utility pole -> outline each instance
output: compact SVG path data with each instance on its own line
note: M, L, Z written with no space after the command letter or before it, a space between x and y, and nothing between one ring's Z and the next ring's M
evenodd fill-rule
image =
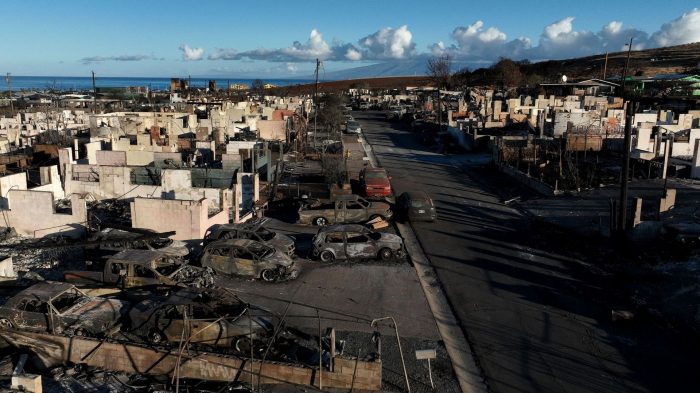
M442 124L441 108L440 89L440 81L438 81L437 86L437 106L438 118L438 122L439 127L438 129L440 133L442 130L441 124Z
M8 85L9 96L10 100L11 113L11 117L14 113L13 104L11 86L10 77L10 73L8 72L7 74L6 81Z
M625 45L629 45L628 53L623 75L622 86L621 84L622 90L621 95L624 99L625 95L626 79L629 65L631 52L632 48L632 45L634 37L630 38L630 43Z
M605 80L607 71L608 57L609 52L606 52L605 62L604 69L603 73L602 80Z
M629 169L629 163L631 143L631 130L634 113L634 103L631 101L627 101L627 109L625 127L623 159L622 165L621 182L620 205L618 227L620 233L624 232L626 228L627 212L627 201Z
M317 137L317 127L318 105L318 83L319 69L321 62L316 58L317 65L316 63L315 77L316 76L315 86L314 103L314 140L314 149L316 149Z
M94 114L98 113L95 111L97 110L96 105L96 99L97 95L95 81L95 73L96 72L92 71L92 76L93 94L93 114Z

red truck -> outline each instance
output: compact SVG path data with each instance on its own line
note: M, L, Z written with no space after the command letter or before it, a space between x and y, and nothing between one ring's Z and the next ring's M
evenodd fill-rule
M391 194L391 185L389 181L392 178L387 175L386 169L381 168L366 168L361 171L359 176L362 188L366 196L385 196Z

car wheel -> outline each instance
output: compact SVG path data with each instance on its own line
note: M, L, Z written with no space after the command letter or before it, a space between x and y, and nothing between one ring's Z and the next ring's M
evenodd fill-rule
M384 249L381 249L378 255L381 260L388 260L392 258L393 257L393 253L390 249L386 248L382 248Z
M88 330L81 328L79 328L75 330L74 335L78 336L87 337L92 337L93 335Z
M0 321L0 329L10 329L14 327L13 323L9 320L5 318L1 318Z
M317 226L324 226L328 224L328 220L326 218L322 217L318 217L314 219L314 224Z
M276 274L273 270L267 269L266 269L261 272L261 276L260 277L265 281L270 282L275 280L276 278Z
M163 333L157 330L150 330L148 334L147 333L148 340L150 343L156 345L164 343L166 341L165 337Z
M236 339L233 344L234 349L239 352L245 354L250 354L251 348L251 343L249 338L247 337L242 337L237 339Z
M326 250L327 251L323 251L320 255L320 259L324 262L329 262L334 260L335 258L335 254L334 256L333 252Z

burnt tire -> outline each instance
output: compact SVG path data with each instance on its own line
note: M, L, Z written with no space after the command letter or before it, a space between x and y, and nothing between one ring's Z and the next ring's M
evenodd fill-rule
M94 335L89 331L83 328L79 328L74 331L74 335L76 336L87 337L93 337Z
M388 260L392 258L393 257L393 253L390 249L386 248L384 248L380 250L378 254L378 258L382 260Z
M251 347L251 343L249 338L247 337L240 337L234 341L232 346L237 352L250 355Z
M275 280L277 276L276 272L270 269L266 269L261 272L260 277L263 280L267 282L271 282Z
M317 226L325 226L328 224L328 220L326 218L322 217L318 217L313 219L313 224Z
M147 337L150 344L157 345L162 344L166 342L166 338L164 334L158 330L153 329L148 332Z
M335 254L334 256L333 252L326 250L321 253L320 256L321 261L326 262L330 262L334 260L335 258Z
M10 329L14 327L13 323L9 320L5 318L0 318L0 329Z

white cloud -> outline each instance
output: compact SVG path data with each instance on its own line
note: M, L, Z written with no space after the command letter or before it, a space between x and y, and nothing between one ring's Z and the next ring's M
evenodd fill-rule
M209 55L208 58L210 60L219 60L217 59L231 60L236 59L237 55L237 50L233 48L224 48L216 47L215 49L217 52Z
M310 61L317 59L324 60L328 58L332 55L332 51L329 45L323 40L322 35L316 29L312 29L309 40L303 45L298 42L294 42L293 46L281 49L280 52L282 56L288 56L293 59Z
M390 27L384 28L374 33L359 40L360 45L368 50L373 59L405 59L415 55L415 43L412 43L412 34L405 25L395 30Z
M674 20L663 25L660 30L652 34L651 39L657 46L669 46L678 45L700 41L700 9L696 8Z
M271 49L260 47L254 50L239 52L232 48L216 48L217 52L209 55L208 60L246 60L250 59L277 62L312 62L316 59L336 61L385 60L390 59L394 60L406 59L416 55L415 45L412 41L412 35L405 25L395 30L389 27L380 30L359 40L358 46L351 44L345 44L336 38L332 39L332 46L323 39L323 35L316 29L312 30L308 40L303 44L296 40L291 46L278 49Z
M287 63L286 66L286 70L292 73L296 73L297 69L298 69L295 63Z
M603 31L607 33L608 34L615 34L619 33L623 24L622 22L612 21L611 22L603 27Z
M202 60L203 54L204 56L204 51L202 47L190 48L187 44L183 44L178 48L183 51L182 57L183 61L191 61Z
M351 48L349 48L345 54L345 58L351 61L358 61L362 59L362 53L355 49Z
M445 50L445 47L443 42L442 41L438 41L437 43L432 44L428 46L432 54L437 56L442 55Z
M484 23L480 20L466 27L458 27L454 29L450 37L457 42L457 47L452 46L447 51L452 53L453 56L460 57L470 56L479 58L488 57L499 56L498 51L501 50L507 38L505 33L494 27L490 27L486 30L482 29Z
M530 59L534 61L550 59L572 58L607 52L616 52L625 50L630 38L634 37L633 50L639 50L653 47L675 45L700 41L700 10L696 8L676 19L663 25L660 30L650 35L633 27L625 28L622 21L612 21L604 25L598 32L586 31L577 31L574 27L575 18L570 16L554 22L544 27L538 41L533 45L532 40L526 37L519 37L508 42L506 35L495 27L484 28L483 21L478 21L465 27L456 27L450 36L455 43L448 46L441 41L427 46L431 55L449 54L456 61L493 61L502 56L518 59Z
M660 30L650 35L633 27L625 27L622 21L611 21L601 27L599 31L575 30L575 17L569 16L544 26L541 35L536 41L522 36L509 40L506 34L495 26L486 27L481 19L465 26L456 27L449 36L453 43L440 41L427 45L427 53L417 54L412 34L405 25L398 28L386 27L360 39L355 43L344 43L334 37L330 44L323 39L323 35L316 29L312 30L306 43L295 41L291 46L274 49L261 47L240 53L234 48L215 48L216 52L209 55L209 60L239 60L246 62L258 60L292 64L303 62L314 62L316 58L329 61L351 61L405 60L419 56L448 54L456 61L486 63L497 60L501 56L519 59L541 60L571 58L601 53L623 51L630 38L634 37L633 50L700 41L700 9L696 8L678 18L663 25ZM183 60L201 59L204 53L203 48L190 48L183 44ZM83 59L86 61L103 61L107 59L98 57Z
M546 27L545 28L542 36L546 38L551 40L555 40L559 39L560 35L569 35L573 28L572 21L576 18L572 17L568 17L566 18L551 24Z
M159 60L155 55L143 55L140 54L136 55L124 55L104 57L100 56L87 57L77 60L85 64L98 63L106 61L130 61L153 60Z

